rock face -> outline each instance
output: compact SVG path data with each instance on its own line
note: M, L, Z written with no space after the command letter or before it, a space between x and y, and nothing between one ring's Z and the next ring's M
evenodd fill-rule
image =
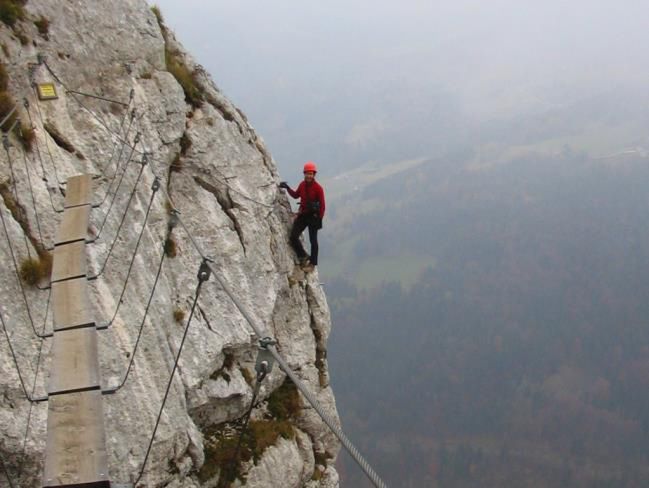
M60 218L66 178L82 173L95 173L94 200L103 204L92 212L89 233L100 237L88 247L88 268L102 274L89 285L96 321L108 322L116 310L150 199L154 174L160 177L163 188L156 193L118 312L109 329L100 332L100 359L104 387L115 385L122 378L134 347L162 253L171 206L180 210L184 226L174 229L162 271L146 317L132 370L122 390L103 397L111 481L132 483L139 472L194 297L201 258L193 242L214 260L215 268L278 346L279 351L336 420L334 397L327 378L326 345L331 323L328 307L316 273L303 275L287 242L291 211L285 196L277 190L278 174L273 160L243 114L220 93L203 69L194 63L143 0L28 1L24 19L11 28L0 23L0 44L13 98L30 102L20 113L26 127L31 116L36 138L25 159L18 139L12 134L8 151L0 153L0 210L6 221L10 242L0 229L1 284L0 309L28 392L43 396L48 381L50 340L35 337L14 269L9 241L19 266L29 255L36 256L39 245L51 246ZM198 487L218 485L230 460L223 454L236 436L252 399L257 342L247 322L213 278L203 288L140 486ZM252 416L247 461L236 463L237 477L232 486L331 487L339 485L333 465L340 445L308 404L285 384L285 374L276 366L262 384ZM0 456L14 486L40 486L46 435L47 402L31 406L24 396L7 340L0 338ZM30 286L24 290L35 329L51 330L51 311L47 314L48 292ZM59 99L39 102L31 88L30 75L36 82L55 81ZM129 104L123 105L68 92L84 92ZM39 31L33 21L42 18L50 23ZM52 71L37 62L37 54L43 54ZM148 161L136 186L144 152ZM10 486L0 470L0 486ZM119 141L135 144L135 151Z

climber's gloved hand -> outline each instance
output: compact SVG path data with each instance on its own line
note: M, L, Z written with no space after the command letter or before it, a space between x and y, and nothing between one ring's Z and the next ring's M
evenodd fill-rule
M278 187L284 189L288 189L289 187L289 185L284 181L283 181L279 183Z

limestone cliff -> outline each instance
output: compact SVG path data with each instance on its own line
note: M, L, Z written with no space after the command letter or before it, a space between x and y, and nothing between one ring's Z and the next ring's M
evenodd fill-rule
M115 135L120 132L136 148L109 214L111 198L92 212L90 235L96 235L107 218L97 242L89 246L89 269L100 271L123 214L124 224L103 274L90 284L91 300L97 322L108 321L115 311L148 204L154 172L161 176L172 202L160 191L155 198L119 311L112 325L100 333L100 360L104 386L114 386L123 375L137 335L161 255L170 209L176 207L196 243L214 259L215 267L277 344L280 352L336 419L334 397L327 378L326 343L330 328L329 310L316 273L303 275L287 242L291 207L277 188L278 174L273 160L242 112L221 94L205 71L193 61L143 0L28 0L13 26L0 24L0 53L8 75L7 92L19 103L26 97L30 106L19 111L25 129L31 114L36 137L24 160L20 140L11 134L8 155L0 151L0 205L19 264L51 244L62 215L53 210L61 207L67 177L86 172L101 176L94 181L96 202L108 191L118 158L123 164L132 153ZM250 327L220 287L211 279L201 295L141 486L195 487L216 486L239 425L251 402L257 346ZM165 261L128 382L117 394L104 396L110 478L115 482L132 482L140 469L193 298L200 259L182 226L172 231L175 247ZM316 414L285 381L285 375L276 367L263 383L243 457L250 458L234 468L239 476L234 486L330 487L339 485L333 464L340 446ZM30 405L24 397L6 339L0 337L0 455L15 486L40 486L48 404ZM50 339L40 340L34 335L15 274L8 243L0 230L0 307L28 390L43 396L48 378ZM46 313L48 292L30 286L25 292L35 326L40 332ZM54 81L60 97L50 101L37 101L29 77L38 82ZM135 185L143 151L150 157L127 213L127 197ZM129 107L67 92L59 82L74 90L129 103ZM58 80L37 59L42 54ZM9 484L0 470L0 487ZM34 381L42 343L42 359ZM44 323L51 330L51 312Z

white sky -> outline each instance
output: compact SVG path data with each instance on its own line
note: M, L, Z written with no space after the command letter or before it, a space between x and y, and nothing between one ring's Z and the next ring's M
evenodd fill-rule
M188 50L212 75L216 83L249 117L256 128L270 143L273 154L281 153L288 140L277 136L276 131L288 131L285 119L291 116L301 124L312 124L313 133L323 121L331 121L334 113L349 109L364 97L366 106L380 105L386 89L407 91L419 86L439 86L451 92L478 116L491 117L494 113L532 110L560 101L563 96L600 91L625 82L649 83L649 2L632 0L387 0L272 0L158 0L165 20ZM384 88L373 93L372 88L378 84Z

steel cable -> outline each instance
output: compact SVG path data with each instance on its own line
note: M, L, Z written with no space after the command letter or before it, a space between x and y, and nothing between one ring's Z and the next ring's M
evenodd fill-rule
M126 119L129 114L129 109L132 103L134 95L134 91L135 90L131 89L128 103L125 110L118 130L121 137L124 124ZM106 171L112 164L113 157L118 143L121 142L116 137L115 139L109 160L108 164L105 164L101 171L101 175L104 176ZM128 133L130 132L130 128L132 124L132 120L124 137L128 140ZM121 159L121 152L118 160Z
M17 105L14 104L13 108L12 108L0 122L0 128L14 115L17 109Z
M290 367L284 360L274 346L268 346L269 350L273 355L282 369L289 377L326 424L343 445L355 461L374 485L378 488L386 488L385 484L338 425L337 426L320 405L316 398L312 395L306 387L293 372ZM266 336L243 305L234 294L227 284L213 267L213 265L208 262L207 266L210 268L219 284L235 305L259 338ZM189 231L181 218L179 218L179 223L185 230L196 250L203 259L209 259L198 245L192 234Z
M181 341L180 345L175 358L173 366L165 392L163 399L149 443L140 472L134 483L134 487L138 484L143 475L151 449L168 396L179 361L187 335L191 323L193 318L203 283L209 279L211 272L207 264L207 260L204 259L201 263L198 273L198 281L193 302L190 313Z
M4 334L7 341L17 374L25 397L29 402L34 402L41 401L44 399L38 398L34 398L28 393L20 367L18 363L17 356L7 329L4 319L3 315L0 311L0 322L3 328Z
M235 464L238 460L240 452L242 441L247 429L252 412L255 406L257 397L260 391L261 383L265 378L267 374L267 369L260 369L257 373L255 385L249 409L246 414L236 446L235 453L230 462L228 467L229 477L231 477L234 470ZM219 476L219 485L221 485L221 476Z
M42 339L47 337L51 337L53 334L40 335L36 330L27 298L23 283L19 272L17 263L15 255L13 248L4 217L4 213L0 208L0 218L6 239L9 246L10 252L12 259L16 276L21 292L25 305L25 306L33 332L36 336Z
M346 436L340 427L335 424L316 399L293 372L274 346L268 346L269 350L280 366L289 377L330 429L337 437L366 475L377 488L386 488L385 484ZM179 222L186 232L195 249L202 258L205 266L212 272L223 289L255 332L258 337L264 337L259 326L255 322L246 309L232 292L227 284L219 275L209 263L209 259L199 246L194 237L180 217ZM135 482L136 485L142 477L151 447L159 422L178 361L178 354L163 402L145 458L142 468ZM255 200L233 188L225 182L220 182L228 188L256 203L268 207L272 206ZM193 304L188 325L193 315L197 297ZM150 168L154 176L158 176L153 168L153 163ZM181 343L181 349L187 332L187 327ZM46 63L46 65L56 79L56 76ZM199 291L201 283L198 284L197 292ZM169 199L169 194L165 191L166 195ZM152 157L152 162L157 160Z
M128 104L121 101L115 100L100 96L79 91L75 90L67 90L66 93L70 94L74 94L89 98L97 99L103 101L112 103L124 106L124 107L128 107Z
M52 195L49 189L49 180L46 173L43 162L43 158L40 149L40 145L37 137L35 143L37 155L39 160L43 175L42 180L45 184L47 193L51 204L52 210L59 213L63 212L63 209L58 209L55 207ZM32 129L36 128L35 127L31 113L29 101L25 97L24 103Z
M115 202L117 194L121 186L125 175L128 169L128 164L130 163L134 153L134 150L131 150L129 157L124 165L124 168L121 175L117 186L113 194L109 207L104 216L103 220L96 236L89 242L95 242L99 239L107 220Z
M35 130L35 126L31 115L30 106L29 100L25 97L23 100L23 104L25 108L28 118L31 130ZM36 144L37 151L40 164L42 172L42 179L45 180L47 179L46 171L45 170L38 145Z
M129 358L129 362L123 378L117 386L109 388L103 391L106 394L113 394L120 390L126 382L130 373L139 344L148 313L158 284L166 254L165 244L170 235L171 231L174 227L168 227L166 237L163 243L162 251L160 259L154 281L144 312L139 328L137 337L132 351Z
M131 203L135 194L146 164L146 159L143 159L139 172L131 192L130 193L122 216L114 237L110 246L108 252L104 261L99 271L95 274L94 278L97 278L102 275L105 269L107 263L112 254L115 245L119 236L127 215L130 208Z
M9 143L8 136L6 133L3 137L3 144L8 160L12 182L14 203L16 208L16 211L20 211L21 207L18 200L17 186L15 173L13 167L13 159L11 156L9 149ZM23 233L23 237L28 257L31 261L31 251L27 237L26 233Z
M324 410L317 400L308 389L304 386L278 352L275 347L271 345L267 347L282 369L289 377L296 386L322 419L341 442L345 448L357 464L377 488L386 488L387 486L382 480L372 467L364 458L359 451L347 437L343 431Z
M21 460L18 472L20 477L22 475L25 462L27 442L30 428L34 402L30 402L30 404L23 443ZM31 397L34 398L35 390L39 372L44 341L40 341L36 367L32 388ZM46 326L47 318L51 296L51 289L48 295L47 306L44 319L43 321L42 334L44 334Z
M32 183L31 178L29 172L27 161L27 157L25 149L23 147L23 160L29 188L31 197L33 210L38 232L40 242L44 247L44 242L41 228L39 215L37 210L34 192Z
M273 345L269 345L268 349L281 367L330 429L340 441L358 465L377 488L386 488L385 484L371 466L364 458L359 451L340 428L323 409L317 400L294 373ZM245 307L234 294L228 285L214 268L212 264L208 263L207 266L210 268L219 284L232 301L254 331L257 336L261 338L267 336L257 324ZM192 240L197 251L204 259L206 256L193 239ZM188 231L180 218L179 223Z
M106 325L107 328L112 324L116 317L120 308L131 273L143 234L146 227L150 211L156 194L160 186L159 179L156 178L152 186L152 192L141 229L139 233L133 253L131 258L122 290L114 312L110 320Z
M269 204L257 200L231 186L227 181L227 177L217 168L215 166L214 170L222 176L223 180L212 175L212 178L233 192L239 195L243 198L263 207L271 209L275 209L275 204ZM143 154L148 154L151 159L151 163L156 162L161 164L165 164L165 162L155 157L155 155L151 152L147 152L144 142L142 144L143 150ZM143 139L145 133L141 124L142 116L138 120L138 129L141 134L143 134ZM170 196L165 189L166 196L171 200ZM152 172L154 175L158 173L153 171L153 166L152 168Z
M6 477L8 481L9 485L10 488L14 488L15 484L14 486L12 479L9 474L7 467L1 455L0 457L0 464L1 464Z
M120 166L120 160L121 162L123 152L125 147L129 147L128 145L122 142L120 146L120 150L117 157L115 171L109 181L104 195L100 202L94 205L95 207L100 206L104 204L108 196L111 192L111 188L113 184L120 169L123 168L123 165ZM125 137L128 141L128 135L130 132L132 126L132 122L133 118L132 118L128 125ZM108 165L104 168L104 172L110 166L112 166L112 154ZM137 140L134 142L137 143ZM116 141L116 143L120 141Z
M269 346L269 349L281 367L302 393L330 429L340 441L358 465L377 488L386 488L385 484L367 461L363 457L355 446L346 436L340 427L336 425L301 381L297 378L288 365L273 346ZM265 336L245 308L211 264L208 264L216 279L227 294L259 337L265 337ZM198 254L204 259L209 259L197 243L193 235L189 230L180 215L178 220L188 236Z
M75 96L74 91L69 88L57 75L52 69L49 65L45 59L41 58L43 64L57 82L64 88L66 92L72 94L72 98L79 106L85 110L94 118L109 132L114 134L114 132L103 119L90 109L82 102Z
M56 181L59 186L63 185L64 183L60 181L58 174L57 168L50 148L48 137L49 133L43 135L45 140L46 148L48 154L50 159L51 165L53 167L54 175ZM44 128L45 132L47 132L46 125L44 121L40 107L39 103L35 103L36 107L38 116L42 127ZM38 98L37 89L34 83L33 88L36 98Z

